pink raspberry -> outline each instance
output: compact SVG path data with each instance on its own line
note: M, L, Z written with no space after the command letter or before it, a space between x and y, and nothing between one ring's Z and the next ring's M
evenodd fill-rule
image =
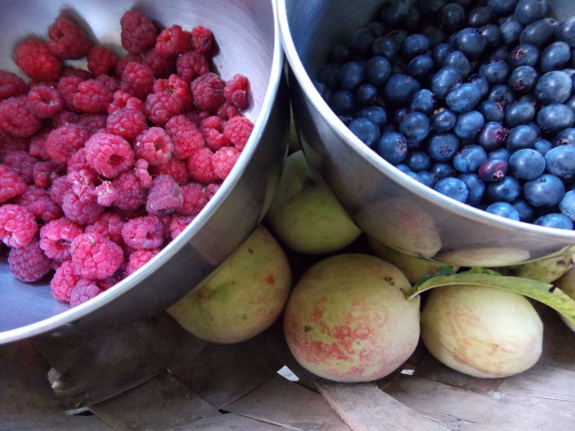
M171 96L176 97L182 100L184 110L191 108L193 100L189 84L175 74L173 74L167 79L159 79L154 83L153 92L156 93L164 92Z
M74 172L78 172L85 169L92 169L87 159L86 152L85 148L81 148L73 154L69 159L67 163L67 173ZM97 173L94 177L97 178Z
M209 200L204 191L204 186L198 183L191 182L181 187L182 191L183 199L182 205L175 210L179 214L187 216L194 216L200 213Z
M113 184L117 191L117 195L114 206L122 210L133 210L138 208L146 202L146 190L134 172L126 172L121 174L113 180Z
M66 77L62 77L58 82L57 86L58 90L62 96L68 110L77 112L80 110L75 106L74 101L75 95L79 92L78 87L81 83L86 82L82 78L75 76L70 76ZM62 125L57 123L59 117L54 118L55 125Z
M70 306L75 307L80 305L99 295L102 291L95 281L86 279L80 279L76 284L70 293Z
M236 148L232 147L222 147L213 154L212 161L215 173L220 179L225 180L234 166L236 162L240 155L240 152Z
M95 188L93 193L96 197L96 202L101 206L105 207L109 207L113 205L116 200L118 196L118 192L112 182L106 180L96 187Z
M35 163L33 173L33 180L35 188L47 188L58 178L65 172L65 166L54 161L43 161Z
M167 175L161 175L154 179L152 187L149 192L146 204L146 209L150 214L157 215L171 214L179 207L182 205L183 199L182 188L177 184L173 178Z
M82 202L72 189L70 189L64 194L62 208L65 216L69 219L83 226L94 223L105 209L94 201Z
M189 83L196 77L207 74L210 70L208 61L202 53L198 51L193 50L185 53L178 57L176 61L176 69L179 77Z
M68 182L66 176L58 177L53 181L49 191L50 197L54 202L61 206L63 204L64 196L67 191L71 189L72 185Z
M124 71L127 64L131 62L142 64L143 60L142 56L128 53L127 55L119 59L116 65L115 70L115 76L121 80Z
M163 227L158 218L153 215L148 215L146 216L132 219L127 221L124 225L122 231L122 236L125 244L134 249L155 249L161 246L163 242Z
M87 67L93 74L95 76L105 75L115 68L119 59L117 55L112 51L110 49L103 46L93 46L90 50L87 56Z
M224 134L235 147L238 151L242 151L248 141L252 131L254 127L253 123L245 117L239 116L231 118L224 127Z
M86 141L89 137L88 131L84 128L75 124L69 124L57 128L50 132L45 143L46 150L52 159L59 163L66 164L72 155L78 150L83 147Z
M207 147L214 151L220 149L221 147L228 146L230 143L229 139L223 134L223 126L224 124L222 120L219 116L211 116L201 121L201 125L200 129L205 139Z
M152 123L158 126L164 126L171 117L181 114L183 110L183 104L181 99L171 96L165 93L154 94L154 93L147 96L143 106L143 111L144 113Z
M151 49L147 51L144 57L144 64L148 65L152 69L157 79L163 79L167 78L172 74L176 72L176 57L171 56L166 58L159 55L155 48L151 48Z
M15 204L25 208L38 219L48 222L56 219L61 216L60 206L51 199L47 189L37 188L34 186L29 186L25 192L19 196L15 198L14 202Z
M129 143L124 139L118 136L107 133L99 132L90 137L85 144L86 154L86 158L91 167L97 172L107 178L115 178L121 173L126 171L134 165L135 159L134 153Z
M0 238L7 246L15 248L21 247L29 243L34 237L38 228L35 218L26 208L12 204L5 204L0 209Z
M240 74L236 74L229 80L227 82L224 88L224 97L239 109L246 109L248 102L248 94L249 84L248 79L244 76Z
M202 26L198 26L193 28L191 32L192 39L191 41L193 49L200 52L204 54L208 53L211 49L213 41L213 35L211 31L207 28Z
M214 153L207 147L197 149L188 159L187 162L190 178L195 181L205 184L213 183L219 180L219 178L215 172L212 160Z
M79 198L80 202L85 203L90 203L96 200L96 186L100 183L100 179L97 173L90 167L78 170L69 170L66 176L67 180L72 185L71 189L75 195Z
M59 262L63 262L71 258L70 247L73 240L78 236L85 232L80 225L66 218L61 218L49 222L40 229L40 240L39 245L46 255L46 256Z
M54 55L64 59L79 59L85 57L88 53L92 45L87 35L72 21L64 17L60 17L55 22L48 30L48 35L51 40L47 44L50 51Z
M133 141L140 133L146 129L147 123L143 114L139 111L131 109L118 109L107 117L107 130L111 133L120 136L128 141Z
M120 89L123 91L128 93L137 98L142 100L152 93L153 89L155 76L151 68L145 64L142 64L133 62L127 64L123 72L120 84Z
M210 72L195 79L190 84L195 105L201 110L206 110L215 113L225 100L224 93L225 82L220 77L214 73Z
M195 219L195 216L178 216L174 215L171 220L170 227L170 235L171 239L174 239L181 234L186 227Z
M153 166L150 167L151 174L155 176L164 175L169 175L175 180L178 185L183 185L189 181L190 177L186 162L179 160L175 158L170 158L167 163L163 165Z
M32 79L38 81L54 81L58 79L62 71L62 65L60 60L51 53L46 43L35 39L23 41L17 48L15 54L15 62L24 72L28 76Z
M138 159L135 164L134 173L144 188L150 188L152 185L152 178L150 173L148 169L149 169L150 165L148 161L144 159Z
M96 222L90 225L86 226L85 231L87 233L96 233L101 235L119 245L124 245L122 234L122 230L124 225L124 222L120 216L113 212L103 212Z
M8 71L0 70L0 100L4 99L9 97L22 95L27 93L29 89L27 84L20 77L13 73Z
M164 242L171 240L170 231L170 227L171 221L173 216L169 214L159 215L158 218L159 219L161 226L162 224L163 238Z
M75 237L70 246L70 250L72 261L74 265L76 273L87 279L104 279L115 273L121 265L124 259L124 254L121 247L97 233L85 233Z
M136 137L133 148L136 156L141 159L145 159L150 165L158 165L165 164L171 157L174 150L174 145L171 138L165 130L159 127L152 127L145 130Z
M239 115L238 109L231 103L227 101L226 101L219 107L216 113L216 115L222 119L224 121L230 120L229 119Z
M33 282L38 281L51 270L51 261L38 246L38 241L34 240L19 248L12 248L8 256L8 263L12 274L18 279L24 282Z
M27 184L31 183L33 179L34 166L37 161L38 160L25 151L14 151L7 154L4 159L4 164L10 168L14 172Z
M0 101L0 129L13 136L26 138L35 134L40 128L42 124L42 120L32 112L28 106L28 101L27 96L17 96Z
M7 154L11 153L13 151L29 151L30 144L30 140L26 138L15 137L7 134L0 129L0 161L3 161Z
M32 113L41 118L47 118L63 110L65 106L64 100L58 89L45 85L41 84L32 88L28 93L28 106Z
M114 93L113 98L113 102L108 105L107 110L108 114L112 114L114 112L119 109L129 109L136 110L142 112L142 101L132 96L132 95L121 90L119 90Z
M96 79L92 79L78 83L78 90L73 97L73 106L78 110L82 112L97 113L103 113L107 112L107 105L113 101L114 90L109 87L106 82Z
M62 73L61 77L67 77L72 76L81 78L82 80L86 80L93 79L94 75L90 72L83 69L76 68L69 66L65 66Z
M102 113L82 113L78 121L78 125L85 128L88 132L90 136L94 134L99 131L104 131L107 126L107 115Z
M31 156L39 157L44 160L49 160L50 158L46 150L45 146L45 142L49 134L53 129L49 127L44 127L29 139L30 144L28 150Z
M53 127L56 128L68 124L78 124L81 117L81 114L74 112L69 111L65 109L65 110L61 111L53 116L52 119Z
M122 47L132 54L143 54L147 49L155 44L158 33L156 27L150 19L138 11L131 10L124 13L124 14L120 20L121 28L121 41Z
M81 278L81 277L74 272L74 266L71 260L66 260L57 268L51 282L52 295L57 299L63 302L69 302L71 293L72 290Z
M217 192L219 189L221 185L220 183L210 183L212 184L208 184L205 188L205 193L209 201L210 200L211 200Z
M25 192L27 188L25 183L16 173L12 171L6 165L0 164L0 203L5 202Z
M192 123L185 115L180 115L171 118L166 124L165 128L168 134L171 136L174 143L174 156L180 159L187 159L196 149L204 147L205 141L203 136L194 123Z
M183 53L191 49L191 36L189 32L183 30L181 26L177 25L172 25L174 26L162 30L158 36L156 41L155 48L159 55L166 57L175 56Z
M126 267L126 275L131 275L143 266L159 253L161 249L150 249L152 250L144 249L138 249L131 252L128 258L128 263Z

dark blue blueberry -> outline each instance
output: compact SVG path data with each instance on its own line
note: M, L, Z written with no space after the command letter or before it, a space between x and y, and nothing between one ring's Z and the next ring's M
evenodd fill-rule
M575 190L570 191L566 192L563 198L559 203L559 207L560 211L570 219L575 221Z
M524 29L524 26L512 15L511 15L500 24L500 29L502 37L503 43L510 46L514 45L519 42L520 36Z
M565 129L573 126L575 119L575 114L569 107L563 104L553 104L542 107L537 116L537 123L545 133L556 134Z
M509 87L516 91L520 93L527 93L533 90L537 83L539 78L539 74L535 68L531 66L526 65L515 68L512 72L510 76L508 82Z
M547 0L519 0L516 6L514 14L516 18L521 24L526 25L536 21L544 18L547 14L549 10Z
M524 94L519 97L518 101L522 101L528 102L533 105L536 109L537 111L540 107L540 104L536 96L532 93L526 93L528 94Z
M379 37L372 43L371 50L372 55L377 56L381 56L385 57L389 61L395 61L398 56L399 48L396 44L386 37Z
M406 165L402 163L398 163L400 164L396 164L395 167L402 172L406 174L408 174L412 172L410 168Z
M555 42L547 46L541 54L539 69L544 73L549 71L562 69L568 62L571 56L571 51L567 43L559 41L560 42Z
M575 175L575 146L563 145L554 148L547 152L544 158L546 163L546 171L561 178L569 178Z
M419 3L420 12L421 12L423 16L427 17L432 16L436 16L441 10L448 2L447 0L420 0Z
M514 69L520 66L528 65L529 66L535 66L539 60L540 54L539 49L533 45L527 44L520 44L514 48L511 52L509 60L509 64L512 69Z
M488 57L488 61L491 60L499 60L504 61L509 63L510 58L511 54L511 51L509 47L505 45L501 45L493 50L494 51L490 53Z
M553 38L558 22L552 18L544 18L527 25L520 36L520 44L530 44L537 47L542 47L549 43Z
M487 158L479 167L477 171L478 176L485 182L495 182L500 181L504 178L506 174L508 169L508 162L502 159L492 158Z
M456 35L454 41L454 45L455 49L459 50L469 58L476 58L482 54L487 46L487 42L476 28L466 28L459 31Z
M487 100L495 102L499 104L504 108L505 108L510 104L514 102L515 96L512 89L506 85L493 85L490 89L487 95Z
M403 57L398 57L395 61L391 63L392 68L391 73L392 75L397 74L407 74L407 64L408 64Z
M446 95L446 104L454 113L461 114L473 110L481 98L481 94L478 88L474 84L466 83L455 87L455 88Z
M427 52L429 48L429 41L425 35L419 34L412 34L405 39L401 45L400 50L401 54L408 60L423 54Z
M355 100L354 95L351 91L345 90L340 90L333 93L330 98L329 103L330 106L336 115L348 115L353 114L356 109L355 104Z
M505 141L507 137L509 131L504 128L500 122L494 122L492 121L485 124L480 132L478 137L478 141L479 145L483 147L487 151L492 151L500 147Z
M443 133L448 131L452 129L456 124L457 116L452 112L446 109L441 108L431 116L430 121L430 126L432 130L439 133Z
M481 65L479 69L479 74L484 77L491 85L500 84L506 83L510 72L509 65L505 62L501 60L491 60Z
M399 133L395 132L389 132L382 135L378 141L375 148L376 152L384 159L390 163L396 165L404 161L408 152L408 148L407 139Z
M437 179L433 174L428 171L421 171L416 174L417 176L417 180L421 183L430 188L433 188L437 181Z
M368 118L358 117L351 121L348 127L361 141L370 147L374 146L380 137L380 130L377 124L367 119Z
M441 43L434 48L432 52L432 58L436 67L441 67L444 61L447 56L452 50L452 46L447 43Z
M484 149L477 145L470 145L462 148L457 152L453 159L453 167L460 173L467 173L476 172L481 164L487 160L487 155Z
M545 139L541 138L537 139L534 145L534 149L538 151L541 155L545 156L548 151L553 148L553 144L549 141Z
M389 39L398 47L400 47L403 42L409 35L409 34L406 30L397 28L391 31L385 36Z
M354 32L351 38L351 45L357 53L362 53L366 52L370 49L371 45L376 38L376 36L370 28L363 28Z
M351 45L345 43L336 44L332 49L330 53L330 60L335 63L342 64L352 60L354 54Z
M323 83L330 88L336 88L338 85L338 74L340 66L335 63L327 63L320 68L318 75L318 80Z
M494 17L492 13L488 8L484 7L475 7L468 12L468 25L475 28L484 26L489 24L494 21Z
M382 86L387 80L391 74L391 66L389 62L385 57L381 56L373 56L368 60L366 68L366 78L368 83L376 87Z
M558 204L563 198L565 194L565 186L560 178L551 174L543 174L537 179L526 182L523 187L523 193L526 200L532 205L536 207L549 207Z
M568 230L573 230L573 222L570 218L563 214L559 213L549 213L537 218L533 224L545 227Z
M405 115L409 114L412 111L408 108L400 108L393 113L393 123L399 126L400 123Z
M536 85L534 92L538 99L543 105L547 105L557 103L562 103L568 100L571 95L573 84L572 80L567 73L560 71L552 71L546 73L540 77Z
M431 166L431 160L429 156L424 151L418 150L411 150L408 154L404 162L413 172L427 171Z
M535 210L533 206L523 199L517 199L511 204L516 210L519 214L519 219L523 222L530 223L534 220L535 216Z
M500 29L498 26L491 24L478 28L479 33L486 42L487 48L492 49L497 47L501 45L502 38Z
M377 98L378 92L377 88L370 84L362 84L357 90L355 94L355 100L358 107L372 105Z
M464 78L468 77L471 72L472 67L464 53L461 51L458 50L448 53L443 62L443 67L452 66L456 68L460 73L463 79Z
M566 106L567 106L572 110L575 112L575 96L571 96L566 102L564 102Z
M388 0L383 6L381 10L380 17L383 23L391 27L399 27L404 24L406 19L408 15L409 9L407 4L405 0Z
M488 206L485 210L487 212L495 215L517 221L521 220L520 219L520 214L510 203L506 202L494 202Z
M534 180L544 173L546 164L545 157L535 149L527 149L520 149L512 154L509 159L509 166L514 177L520 180Z
M422 34L426 36L429 41L431 51L446 40L446 36L443 30L437 27L432 25L428 25L422 29Z
M408 14L407 16L404 24L405 28L411 31L414 31L420 27L421 19L421 14L418 8L414 6L410 6L408 10Z
M557 40L566 42L571 48L575 48L575 17L572 17L560 23L555 30L555 35Z
M553 143L554 146L568 145L575 146L575 128L568 128L558 133L556 137L554 138Z
M515 9L518 0L487 0L486 7L490 10L496 15L502 16L511 14Z
M424 113L418 112L411 112L403 117L399 125L399 131L407 138L408 142L419 142L426 138L430 130L428 117Z
M338 72L337 80L338 84L341 89L346 90L354 91L364 82L365 78L365 67L361 63L357 62L348 62L341 66Z
M532 103L525 101L519 101L509 105L505 109L505 120L507 127L512 128L522 124L528 124L534 119L536 111Z
M327 102L329 102L329 99L331 95L331 93L328 87L322 82L316 79L312 79L312 82L317 91L318 91L323 99Z
M426 81L431 75L434 69L434 64L432 59L430 55L426 54L417 56L410 60L407 66L407 74L413 77L419 81Z
M384 24L382 22L378 21L374 21L367 25L367 27L375 34L376 38L381 36L386 32L386 28Z
M469 192L466 184L461 180L457 178L450 177L438 180L434 187L434 190L450 198L462 203L466 203L468 198Z
M423 89L418 91L413 95L410 106L411 111L416 111L421 112L427 115L427 116L431 116L435 110L437 105L437 97L433 93L433 92L427 89Z
M378 127L383 127L387 122L387 113L385 109L381 107L377 106L373 106L369 107L365 107L356 113L356 117L361 117L366 118L371 121L378 125Z
M504 147L502 147L495 150L489 152L488 155L489 158L496 158L508 161L510 157L510 152Z
M346 127L354 120L354 116L350 115L338 115L338 117Z
M532 125L520 125L510 130L506 142L506 146L509 151L512 152L525 148L534 148L535 143L538 138L538 134L536 129Z
M479 112L475 111L471 111L460 115L457 120L454 131L457 136L461 138L473 138L479 133L482 128L484 124L484 118Z
M439 180L445 178L452 177L456 177L457 173L452 164L444 162L438 162L431 165L430 172Z
M473 173L466 173L458 176L457 178L464 182L467 185L469 194L467 200L467 204L474 206L479 205L483 200L486 188L485 183L481 180L477 174Z
M478 89L482 98L486 95L489 89L489 84L487 80L482 76L478 74L474 74L476 75L473 75L468 78L468 82L475 85Z
M451 33L458 31L464 28L466 24L466 13L462 6L455 3L451 3L446 5L441 9L440 14L440 27Z
M504 119L504 109L502 105L496 102L487 100L487 101L481 102L478 106L477 110L482 114L487 122L502 122Z
M459 149L459 139L452 133L441 134L433 135L429 140L427 148L427 151L431 159L436 162L445 162L452 159Z
M462 79L462 76L458 69L452 66L448 66L442 68L433 76L431 84L431 90L436 94L439 99L444 100L447 95L452 88L457 84L461 83Z
M488 183L486 191L486 196L489 202L505 202L512 203L521 195L521 184L513 177L509 176L505 176L501 181Z
M395 74L388 79L386 83L384 92L386 97L391 103L402 106L410 105L409 104L414 93L421 89L419 82L412 77L402 74Z

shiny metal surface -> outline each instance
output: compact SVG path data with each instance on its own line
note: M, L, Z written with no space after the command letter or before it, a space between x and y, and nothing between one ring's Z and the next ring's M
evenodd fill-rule
M276 188L287 147L289 128L289 106L283 66L283 56L272 0L151 1L105 0L90 2L82 0L4 0L0 17L0 68L16 72L17 68L11 59L14 47L18 41L32 34L46 35L48 26L61 14L74 17L95 40L121 53L119 19L125 11L132 8L142 12L164 27L177 24L188 30L197 25L207 26L214 33L220 52L213 60L222 78L228 79L236 73L244 74L250 80L252 100L245 115L255 123L252 135L235 167L216 195L188 228L148 264L115 286L91 300L73 309L51 297L49 284L22 284L11 277L6 261L7 249L0 249L0 295L4 305L0 314L0 344L47 332L88 331L108 328L154 314L172 305L230 255L261 221Z
M382 159L353 135L331 110L314 87L309 76L315 76L333 45L343 41L355 31L373 20L383 4L383 0L327 0L323 1L291 0L278 0L278 12L284 48L290 67L290 86L295 122L301 138L304 152L313 167L323 176L360 228L369 235L391 247L413 255L443 262L464 265L499 266L542 258L554 253L568 254L575 252L575 232L546 228L500 218L447 198L410 178ZM551 1L554 14L560 19L575 15L575 2L568 0Z

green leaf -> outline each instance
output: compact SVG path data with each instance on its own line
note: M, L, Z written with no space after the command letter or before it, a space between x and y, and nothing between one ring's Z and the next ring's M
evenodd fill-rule
M454 266L443 266L438 269L436 273L427 273L413 286L414 292L421 284L429 279L438 275L448 275L455 274L457 271Z
M439 274L431 277L415 286L413 292L407 299L412 299L423 292L437 287L459 285L467 285L482 286L501 289L520 294L543 303L559 312L563 315L571 322L575 325L575 301L558 288L551 284L538 281L532 279L509 276L504 276L492 270L488 270L481 268L472 268L471 270L461 273L446 275Z

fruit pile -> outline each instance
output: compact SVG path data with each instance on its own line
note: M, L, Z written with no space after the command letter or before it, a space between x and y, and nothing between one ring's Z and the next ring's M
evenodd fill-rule
M468 0L422 0L415 4L404 0L385 0L377 19L332 48L314 83L331 108L356 136L384 159L417 181L451 198L502 217L554 228L573 229L575 217L575 113L574 79L575 75L575 18L561 23L550 17L547 0L488 0L479 2Z
M248 78L238 74L226 81L211 70L214 40L210 29L198 26L187 32L177 24L160 31L148 17L136 11L127 11L121 18L121 43L127 54L121 58L107 47L93 44L81 28L68 18L60 17L48 28L48 40L28 39L17 45L14 61L31 81L26 82L14 73L0 70L0 240L10 248L8 259L12 275L25 282L38 281L55 269L51 284L54 297L75 306L95 296L142 267L189 224L215 194L234 166L249 138L254 124L241 113L248 106ZM87 70L70 67L65 60L87 59Z

